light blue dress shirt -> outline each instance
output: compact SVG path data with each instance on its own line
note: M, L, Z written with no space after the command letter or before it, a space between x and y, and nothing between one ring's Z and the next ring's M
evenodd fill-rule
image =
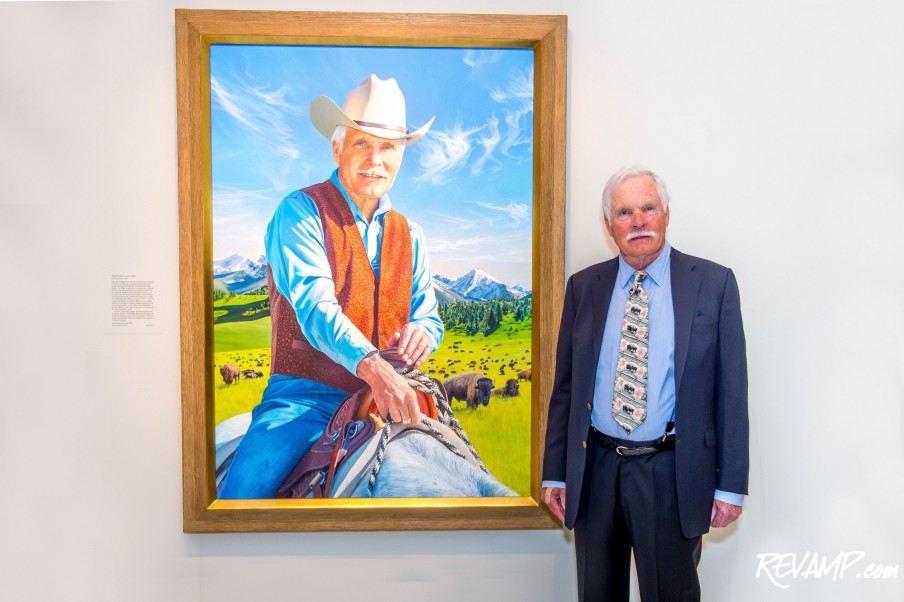
M648 356L647 416L643 423L629 433L615 421L611 413L617 363L626 303L636 270L619 255L619 267L606 320L595 381L591 420L596 429L609 436L634 441L649 441L663 436L667 423L674 418L675 400L674 355L675 343L675 329L670 276L670 245L666 243L660 254L646 269L648 274L642 284L648 296L649 349Z
M335 295L335 288L324 242L323 225L314 201L301 190L288 195L276 209L265 236L265 248L276 288L293 305L301 329L312 346L355 375L359 361L376 349L342 312ZM436 298L432 283L427 248L422 228L408 220L412 249L413 274L410 321L423 327L433 340L432 353L443 339L444 327L438 315ZM381 197L372 220L368 222L340 183L337 169L330 179L342 194L351 210L375 275L379 278L380 252L385 214L392 208L388 194Z
M624 440L647 441L657 439L665 433L668 422L674 419L676 398L674 366L675 334L674 312L672 300L670 260L671 246L667 241L660 254L646 269L648 275L642 283L648 295L649 317L649 337L647 415L643 423L629 433L614 420L612 413L616 367L625 308L635 269L619 255L619 267L607 315L595 380L591 420L594 427L604 434ZM740 506L744 500L743 494L715 490L715 499ZM543 487L565 487L564 483L544 480Z

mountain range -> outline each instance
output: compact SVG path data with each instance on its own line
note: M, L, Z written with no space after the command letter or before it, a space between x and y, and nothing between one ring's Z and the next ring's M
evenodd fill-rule
M442 304L460 302L469 302L492 299L518 299L530 294L529 290L519 285L512 286L505 284L486 272L478 268L474 268L464 275L454 280L437 275L432 278L438 301Z
M238 253L236 253L224 259L214 260L213 267L214 288L239 294L267 285L267 268L268 264L265 256L261 255L257 260L250 259Z
M479 268L475 268L455 280L438 275L433 277L433 283L438 302L442 304L461 302L472 302L491 299L518 299L530 294L530 290L519 285L509 286ZM236 253L224 259L214 260L213 265L214 288L239 294L267 285L267 261L264 254L254 261L243 255Z

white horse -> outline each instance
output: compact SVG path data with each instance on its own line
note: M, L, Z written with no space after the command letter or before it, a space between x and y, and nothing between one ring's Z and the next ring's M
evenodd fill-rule
M518 495L494 478L489 472L485 472L473 463L450 452L448 448L432 436L416 430L411 430L393 439L387 447L385 456L373 488L372 497L499 497ZM367 497L368 479L362 479L350 497Z

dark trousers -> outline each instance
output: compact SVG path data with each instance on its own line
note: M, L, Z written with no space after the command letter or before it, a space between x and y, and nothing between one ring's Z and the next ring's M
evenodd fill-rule
M588 443L587 465L575 530L579 599L583 602L625 602L629 600L631 551L633 547L642 602L700 601L700 587L696 571L701 551L701 537L685 538L681 530L677 501L674 450L641 457L622 457L613 450L601 447L591 439Z

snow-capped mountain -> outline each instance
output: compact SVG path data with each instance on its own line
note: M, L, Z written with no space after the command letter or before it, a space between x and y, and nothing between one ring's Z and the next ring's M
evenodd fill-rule
M236 272L243 272L249 276L256 278L266 277L267 265L266 257L262 255L256 260L252 260L245 256L238 253L236 253L226 258L218 260L214 260L213 265L214 276Z
M448 290L462 297L466 300L478 300L520 298L530 293L521 287L513 287L505 284L486 272L478 268L474 268L468 273L453 281L438 276L434 278L434 287L438 292Z
M434 291L439 304L448 304L462 302L477 301L474 299L463 296L448 286L452 281L451 279L440 277L442 276L433 276L433 283Z
M236 253L224 259L214 260L213 265L214 286L227 292L243 293L267 284L267 263L266 258L263 254L256 260L252 260L238 253Z

